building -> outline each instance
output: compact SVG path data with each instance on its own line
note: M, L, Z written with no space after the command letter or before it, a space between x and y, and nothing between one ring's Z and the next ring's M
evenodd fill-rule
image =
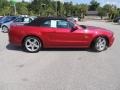
M87 11L87 16L98 16L98 11Z

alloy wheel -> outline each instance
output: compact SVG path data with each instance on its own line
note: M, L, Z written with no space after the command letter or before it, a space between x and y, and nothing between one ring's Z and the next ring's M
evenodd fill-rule
M2 28L3 33L4 32L8 32L8 27L4 26Z
M106 39L102 37L99 37L96 42L95 47L96 50L98 51L102 51L106 49L107 43Z
M37 52L41 49L42 45L41 43L37 38L33 37L28 37L27 39L26 37L25 44L26 45L24 45L27 51L32 52Z

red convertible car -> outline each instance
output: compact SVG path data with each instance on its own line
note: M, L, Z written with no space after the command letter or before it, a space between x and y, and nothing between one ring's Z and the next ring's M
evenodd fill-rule
M113 32L102 28L91 26L78 25L73 22L69 21L68 20L64 18L46 17L41 17L43 18L38 18L31 22L31 23L23 25L12 25L9 31L9 40L10 44L16 45L18 46L22 46L26 51L31 52L37 52L39 51L43 48L93 48L93 50L100 52L106 49L112 45L114 40L114 36Z

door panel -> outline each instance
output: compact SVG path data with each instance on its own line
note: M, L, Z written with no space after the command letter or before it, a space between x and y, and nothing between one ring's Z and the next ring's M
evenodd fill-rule
M57 46L72 46L70 47L77 46L82 46L82 42L84 41L83 37L84 35L83 34L83 30L77 30L73 32L70 31L70 29L57 28L53 30L55 30L54 37L53 35L54 40L52 44L52 45Z
M53 45L55 37L54 38L55 30L54 28L47 27L43 27L42 32L42 36L44 39L45 47L51 47Z

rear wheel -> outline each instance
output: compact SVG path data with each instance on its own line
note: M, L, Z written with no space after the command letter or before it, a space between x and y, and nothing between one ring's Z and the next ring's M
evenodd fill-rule
M95 40L94 45L93 47L95 51L100 52L105 50L105 48L106 50L108 46L107 45L108 42L107 42L106 38L102 37L99 37Z
M32 36L28 36L30 37L25 38L24 43L24 49L29 52L34 53L40 51L41 48L42 50L42 42L37 38Z
M7 33L8 31L8 27L7 26L3 26L2 28L2 32Z

